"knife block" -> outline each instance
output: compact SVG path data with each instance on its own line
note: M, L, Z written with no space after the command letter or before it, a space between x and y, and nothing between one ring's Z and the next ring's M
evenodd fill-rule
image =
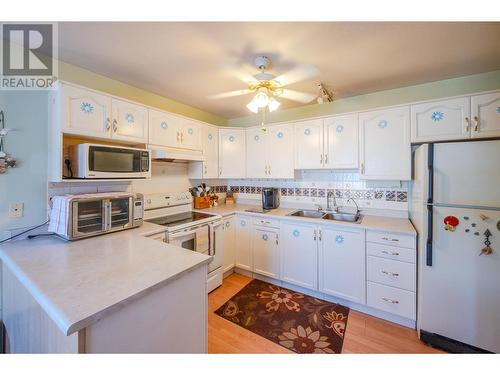
M194 197L194 208L197 209L201 209L210 208L210 197L206 196L202 196L204 197Z

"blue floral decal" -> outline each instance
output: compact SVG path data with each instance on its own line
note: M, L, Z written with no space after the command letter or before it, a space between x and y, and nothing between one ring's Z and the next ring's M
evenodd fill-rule
M294 237L298 237L300 234L299 230L295 229L292 233Z
M382 129L386 128L388 124L389 123L385 120L381 120L378 124L378 127Z
M336 128L336 132L340 133L344 130L344 126L342 125L338 125Z
M257 135L255 135L254 138L255 141L258 141L259 140L259 136Z
M311 132L310 129L305 129L304 132L304 134L308 136L308 134L309 136Z
M83 102L80 107L83 113L84 112L86 114L90 114L94 111L94 107L89 103L87 102Z
M277 135L278 138L281 139L285 136L284 135L283 132L278 132Z
M135 119L132 113L126 113L125 118L128 123L134 123Z
M230 142L234 142L235 140L234 136L230 136L229 139Z
M208 139L211 140L213 139L213 137L212 133L209 133L208 135Z
M166 122L164 121L162 121L160 125L161 128L163 129L167 129L168 126Z
M268 235L267 234L263 234L262 237L263 240L266 241L268 240Z
M344 237L340 235L337 235L335 238L336 243L338 244L342 244L344 241Z
M444 119L444 113L439 111L436 111L432 113L431 118L434 122L436 122L440 121Z
M192 135L193 133L193 129L191 128L188 129L188 134Z
M240 224L242 227L246 226L246 221L242 220L241 219Z

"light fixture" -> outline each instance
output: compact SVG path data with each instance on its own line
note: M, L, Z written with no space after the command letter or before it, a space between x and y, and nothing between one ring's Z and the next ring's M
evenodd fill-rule
M253 100L259 108L263 108L267 106L269 102L269 97L267 91L267 89L263 87L261 87L258 91Z
M255 100L253 100L246 105L246 106L250 111L254 113L258 113L259 109L258 105L256 104Z
M270 98L268 105L269 111L272 112L276 110L280 105L280 102L279 102L272 97Z
M258 90L256 94L250 103L248 103L246 107L253 113L258 113L259 109L263 109L268 108L269 112L275 111L281 104L271 95L269 95L269 91L263 87Z

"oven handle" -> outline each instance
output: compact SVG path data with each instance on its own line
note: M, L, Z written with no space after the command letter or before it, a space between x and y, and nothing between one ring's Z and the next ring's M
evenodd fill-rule
M223 224L222 220L208 224L210 225L209 238L209 255L211 256L215 256L217 249L215 248L216 244L216 228L221 227ZM210 234L213 234L213 239L212 237Z
M193 230L189 231L184 231L173 233L169 235L169 238L174 239L176 239L180 237L188 236L192 235L196 233L196 230Z

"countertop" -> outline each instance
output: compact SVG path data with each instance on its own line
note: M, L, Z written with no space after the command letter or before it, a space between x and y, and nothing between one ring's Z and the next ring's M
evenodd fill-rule
M145 222L141 227L76 241L68 242L53 236L15 241L0 245L0 257L4 263L26 288L65 334L69 335L92 324L106 314L118 309L155 289L163 286L193 269L209 263L211 257L144 237L164 230L163 226Z
M346 222L325 220L313 218L286 216L296 210L296 208L279 208L271 210L266 213L261 213L247 212L246 209L257 209L262 208L258 205L242 204L236 203L232 205L227 205L223 204L216 207L202 210L197 210L221 215L222 216L227 216L235 213L262 217L269 217L281 220L294 220L325 225L348 226L363 229L383 231L412 235L416 236L415 229L408 218L396 218L363 214L362 222L358 224Z

